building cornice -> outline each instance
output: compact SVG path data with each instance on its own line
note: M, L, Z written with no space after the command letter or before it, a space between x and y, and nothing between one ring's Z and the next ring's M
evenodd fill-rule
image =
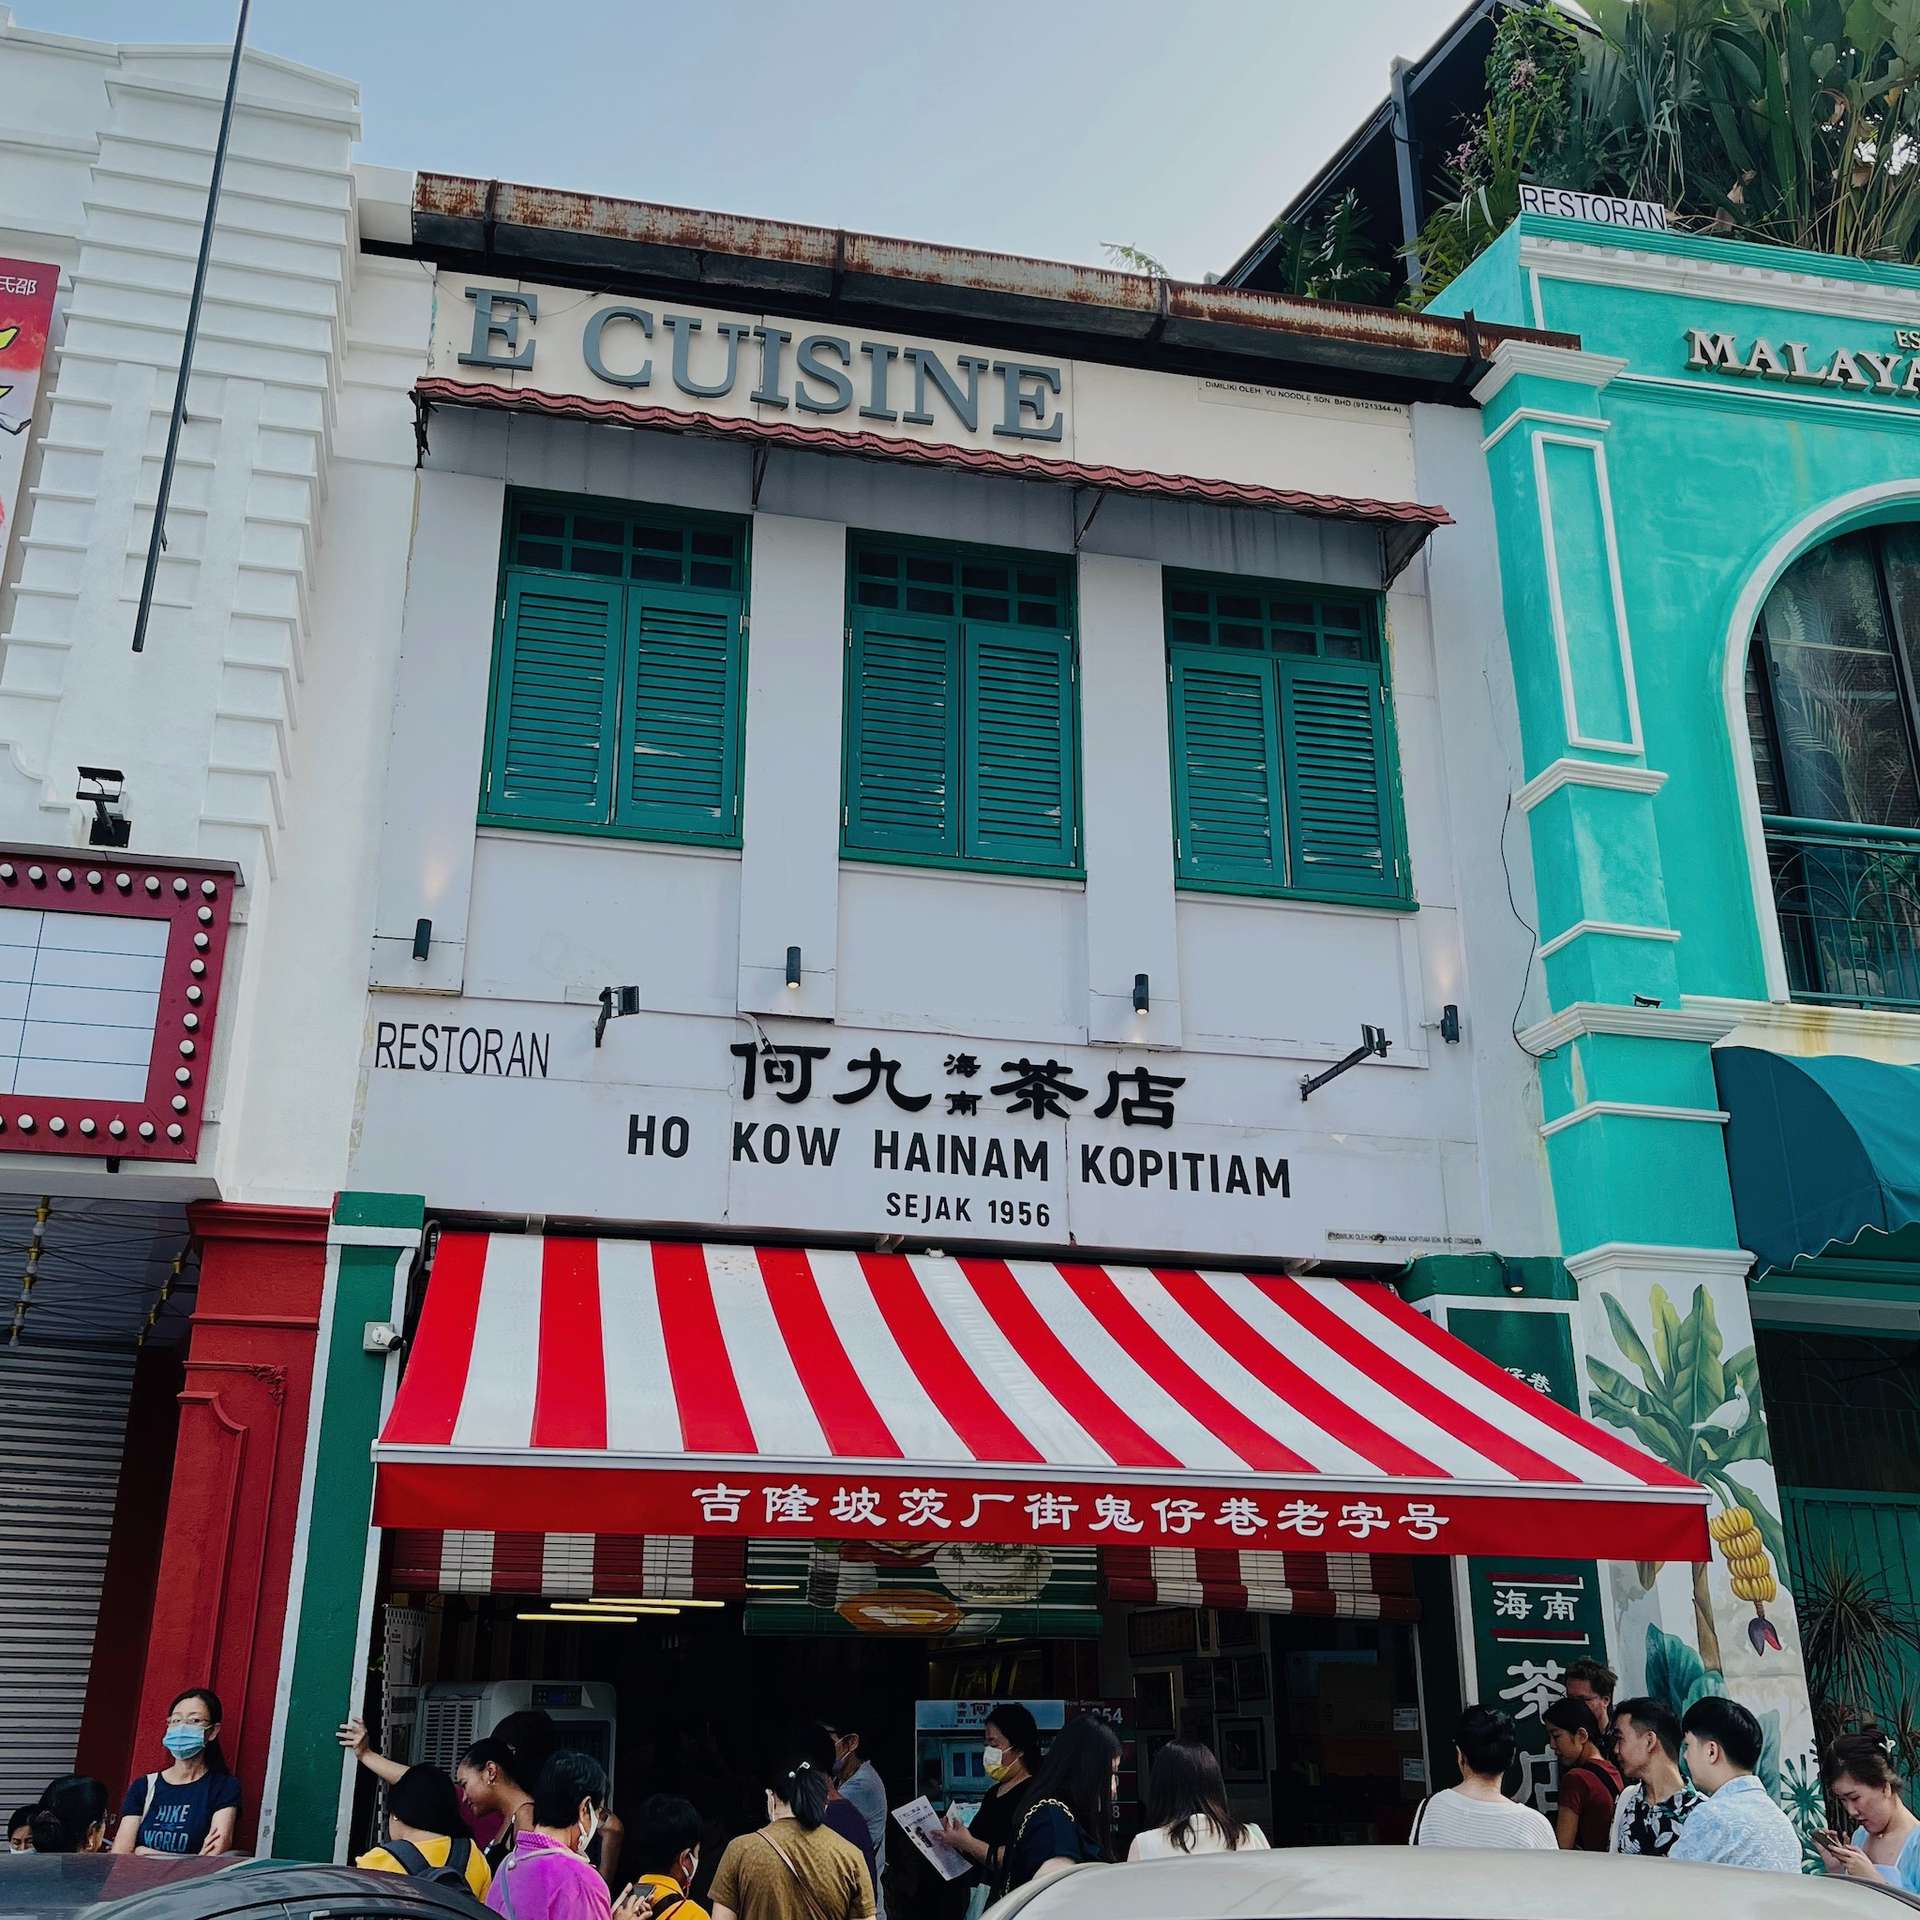
M1552 278L1628 287L1642 291L1796 310L1856 320L1879 318L1909 325L1920 319L1920 288L1888 285L1883 278L1855 280L1729 260L1708 260L1644 251L1628 245L1605 245L1522 234L1519 266Z
M1695 1274L1702 1277L1742 1281L1755 1262L1755 1255L1742 1249L1709 1248L1614 1241L1594 1245L1578 1253L1565 1256L1564 1264L1574 1279L1582 1284L1624 1273Z
M1541 1125L1537 1132L1544 1139L1592 1119L1610 1117L1703 1123L1724 1126L1731 1116L1725 1110L1693 1108L1661 1103L1647 1103L1613 1100L1591 1100Z
M1587 760L1563 756L1551 763L1514 793L1515 809L1526 814L1563 786L1576 785L1655 795L1667 783L1667 773L1640 766Z
M1535 341L1508 340L1497 344L1491 357L1491 369L1472 389L1473 398L1484 408L1516 377L1533 377L1553 380L1600 391L1625 369L1629 363L1622 357L1592 353L1580 349L1549 346Z
M1810 1005L1726 997L1685 995L1682 1007L1725 1020L1727 1035L1749 1033L1772 1051L1800 1054L1868 1049L1881 1059L1903 1054L1920 1065L1920 1013L1881 1009ZM1839 1043L1830 1047L1817 1044L1824 1041Z
M1677 1008L1650 1007L1579 1001L1520 1032L1521 1045L1536 1053L1556 1048L1588 1034L1665 1039L1710 1045L1724 1037L1734 1024L1731 1016L1689 1005Z

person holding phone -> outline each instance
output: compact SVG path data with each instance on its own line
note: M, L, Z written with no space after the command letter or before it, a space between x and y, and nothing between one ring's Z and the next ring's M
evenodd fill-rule
M1893 1764L1887 1738L1876 1728L1836 1739L1829 1751L1822 1776L1829 1792L1857 1823L1849 1840L1830 1828L1814 1835L1814 1844L1829 1875L1872 1879L1877 1877L1908 1893L1920 1893L1920 1821L1901 1797L1905 1782Z

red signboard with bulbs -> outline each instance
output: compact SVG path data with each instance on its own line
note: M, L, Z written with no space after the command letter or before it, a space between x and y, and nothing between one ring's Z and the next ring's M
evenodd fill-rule
M140 860L116 849L0 849L0 1151L191 1162L198 1154L224 959L239 871L227 862Z

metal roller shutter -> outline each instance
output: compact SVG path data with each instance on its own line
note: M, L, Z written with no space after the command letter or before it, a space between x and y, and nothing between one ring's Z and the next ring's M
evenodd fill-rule
M50 1779L73 1770L124 1443L133 1370L133 1353L74 1347L0 1347L0 1808L36 1799Z

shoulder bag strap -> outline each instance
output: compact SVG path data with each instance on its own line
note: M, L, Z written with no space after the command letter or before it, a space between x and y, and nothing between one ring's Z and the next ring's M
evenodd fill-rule
M506 1920L517 1920L511 1893L512 1869L518 1856L516 1852L510 1852L503 1861L498 1878Z
M159 1777L158 1773L150 1773L145 1778L146 1788L141 1817L143 1823L151 1811L156 1794Z
M473 1850L473 1843L470 1837L463 1834L451 1838L446 1866L460 1873L464 1878Z
M757 1834L769 1847L781 1861L799 1887L815 1920L836 1920L821 1905L811 1886L799 1873L793 1861L764 1829Z
M1422 1800L1418 1809L1410 1838L1410 1845L1418 1845L1425 1815L1431 1803L1431 1795Z
M1057 1798L1048 1797L1032 1800L1023 1811L1015 1841L1022 1839L1034 1815L1044 1807L1055 1807L1068 1817L1069 1821L1077 1827L1071 1808Z

